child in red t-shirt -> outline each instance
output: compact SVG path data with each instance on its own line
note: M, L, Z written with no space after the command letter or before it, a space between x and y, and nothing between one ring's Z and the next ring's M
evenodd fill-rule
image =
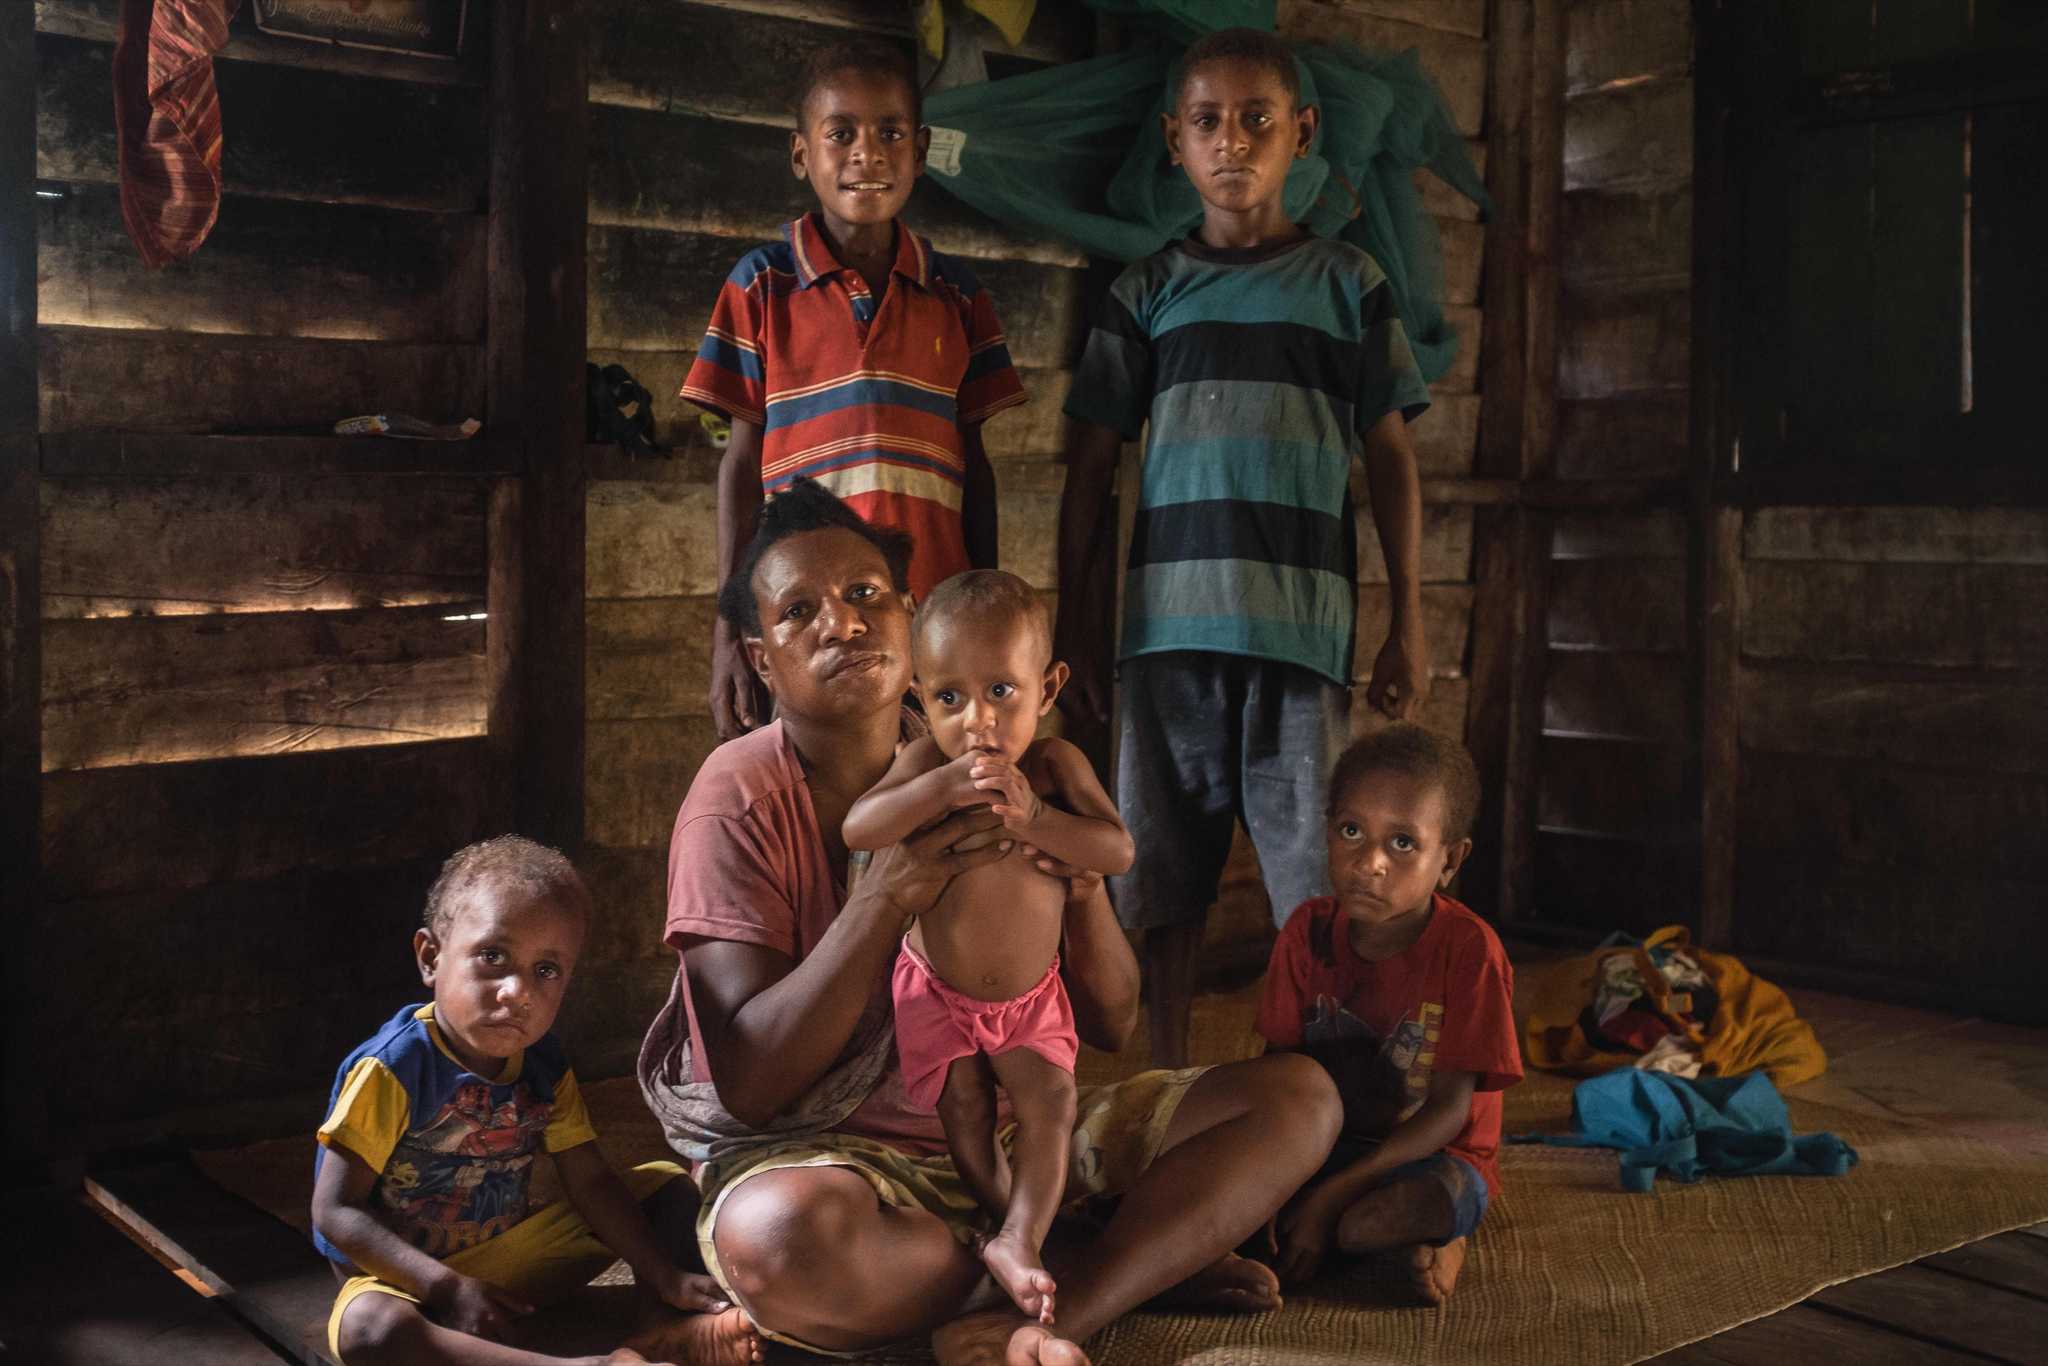
M1307 1052L1329 1071L1345 1104L1345 1130L1325 1167L1276 1218L1273 1239L1283 1282L1307 1279L1331 1247L1351 1254L1402 1250L1418 1297L1433 1305L1449 1297L1464 1262L1466 1241L1499 1187L1500 1091L1520 1080L1522 1069L1512 1010L1512 969L1494 932L1469 909L1442 893L1468 855L1480 782L1463 746L1413 725L1399 723L1351 744L1335 765L1329 788L1326 847L1334 895L1300 905L1281 932L1270 961L1256 1027L1272 1049Z

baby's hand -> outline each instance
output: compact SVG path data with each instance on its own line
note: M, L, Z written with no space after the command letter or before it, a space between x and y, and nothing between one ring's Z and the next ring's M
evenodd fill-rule
M1021 832L1029 828L1043 811L1043 804L1024 775L1014 763L988 754L981 754L972 769L975 789L995 797L989 808L992 813L1001 817L1008 829Z
M983 752L971 749L945 764L942 771L945 775L949 806L956 809L988 804L989 796L978 789L976 769L987 756Z

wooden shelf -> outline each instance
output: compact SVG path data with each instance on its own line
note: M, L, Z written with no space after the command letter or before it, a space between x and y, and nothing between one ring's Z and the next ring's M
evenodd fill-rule
M465 441L424 441L374 437L292 434L191 434L101 431L47 432L40 437L40 471L48 478L189 478L257 474L304 475L422 475L496 477L520 474L520 447L516 440L484 435Z

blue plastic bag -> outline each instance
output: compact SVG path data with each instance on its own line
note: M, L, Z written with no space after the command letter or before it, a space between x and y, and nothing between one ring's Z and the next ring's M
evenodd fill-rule
M1605 1147L1620 1150L1620 1183L1626 1191L1648 1192L1660 1170L1682 1183L1692 1183L1704 1175L1843 1175L1859 1161L1856 1151L1831 1132L1794 1136L1784 1102L1766 1074L1757 1072L1736 1078L1690 1078L1626 1067L1582 1082L1573 1090L1573 1135L1517 1135L1512 1141L1571 1147Z

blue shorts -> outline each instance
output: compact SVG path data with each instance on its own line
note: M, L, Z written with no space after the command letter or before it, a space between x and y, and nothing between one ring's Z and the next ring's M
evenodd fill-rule
M1427 1241L1438 1247L1472 1233L1480 1224L1488 1207L1489 1193L1485 1178L1471 1162L1446 1151L1390 1169L1375 1185L1375 1189L1400 1182L1423 1180L1439 1183L1449 1200L1452 1211L1452 1229L1445 1237ZM1337 1174L1372 1151L1374 1142L1341 1138L1313 1182L1318 1183Z
M1129 872L1109 882L1119 920L1127 929L1202 925L1216 897L1236 822L1242 820L1256 851L1277 928L1303 901L1329 893L1326 842L1326 787L1330 769L1349 736L1350 690L1295 664L1206 652L1176 651L1128 658L1118 666L1121 691L1116 802L1137 851Z

